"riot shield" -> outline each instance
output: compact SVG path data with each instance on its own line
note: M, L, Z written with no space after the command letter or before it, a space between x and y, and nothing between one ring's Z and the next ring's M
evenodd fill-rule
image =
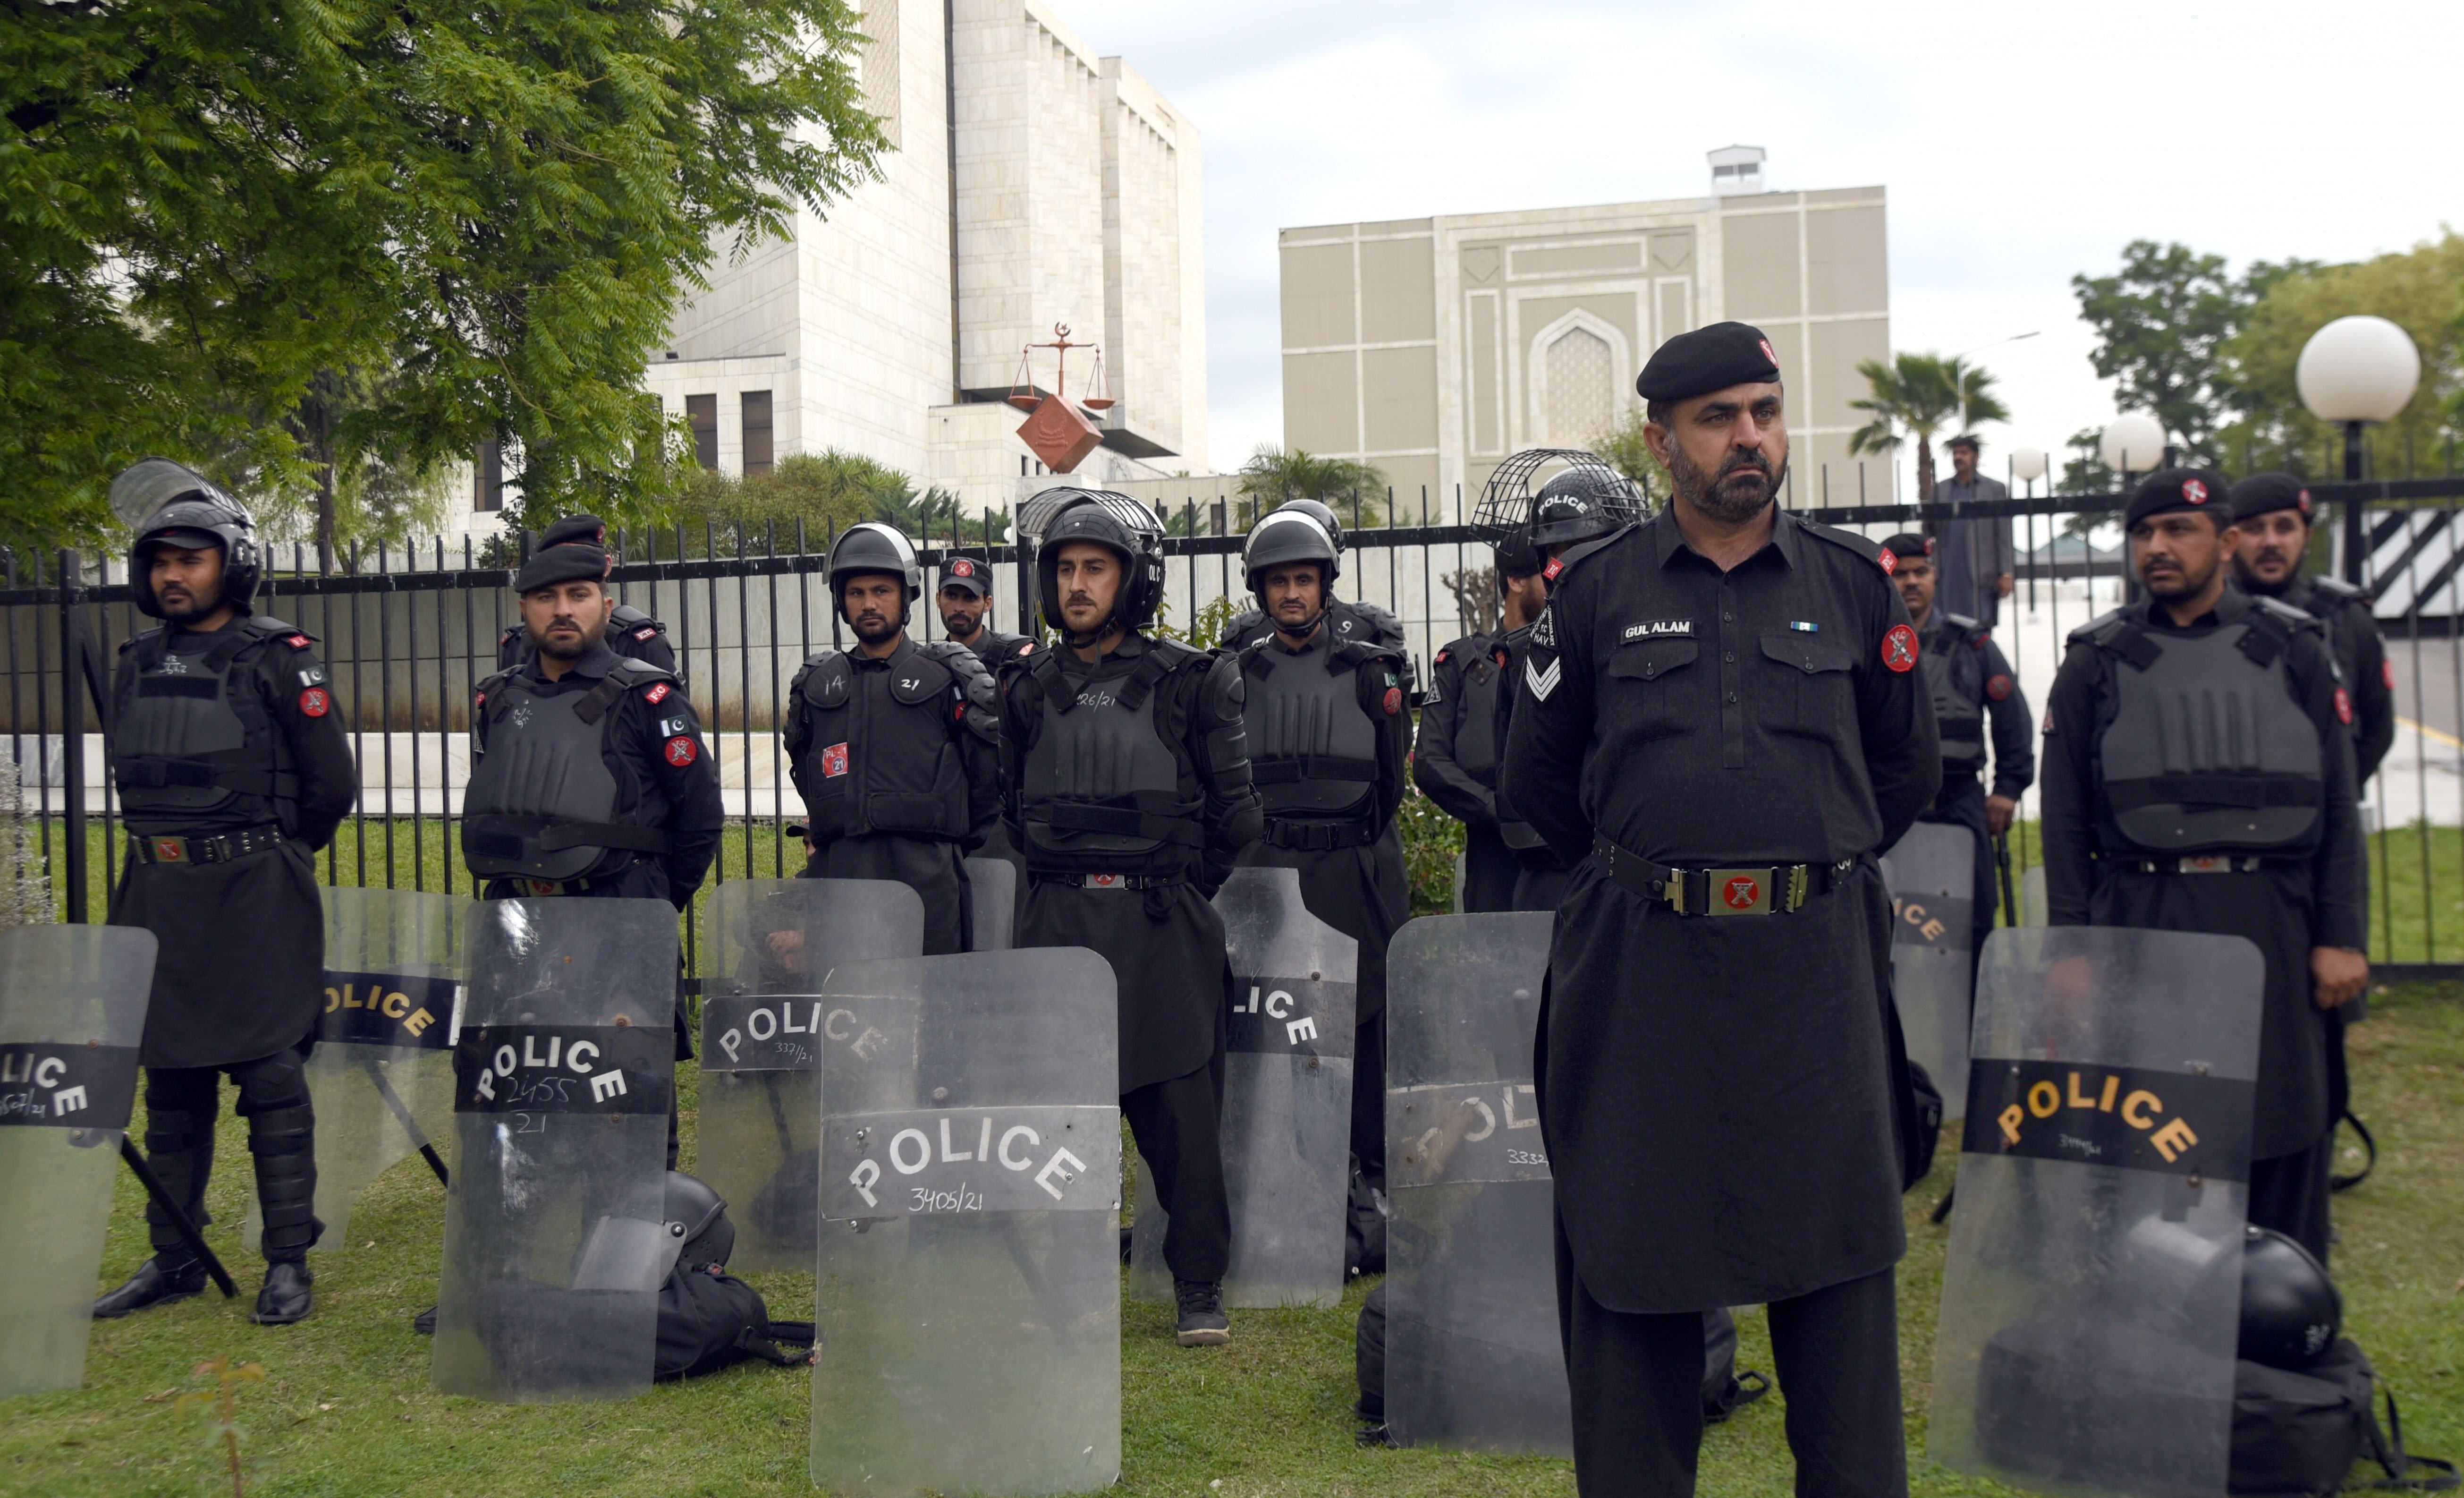
M1336 1306L1343 1293L1351 1095L1353 1068L1357 942L1307 912L1295 869L1249 868L1235 870L1213 902L1225 926L1233 990L1229 1000L1225 1080L1220 1135L1233 1233L1224 1296L1229 1307ZM1168 1221L1141 1158L1133 1236L1131 1292L1141 1299L1172 1300L1172 1277L1160 1255Z
M458 985L460 919L466 901L446 894L336 886L321 891L325 921L325 984L315 1046L304 1068L315 1107L318 1177L314 1212L325 1227L316 1250L343 1249L350 1242L348 1220L359 1196L378 1176L414 1153L424 1153L441 1177L452 1109L451 1025ZM252 1249L257 1245L261 1220L253 1187L242 1241Z
M1390 948L1386 1114L1389 1245L1386 1409L1389 1432L1398 1443L1571 1455L1571 1419L1557 1312L1552 1235L1553 1189L1532 1088L1532 1052L1553 914L1501 913L1417 918L1398 931Z
M2042 927L2049 924L2049 908L2047 900L2045 869L2041 865L2028 869L2021 878L2019 899L2020 926Z
M1946 1119L1963 1117L1970 1028L1972 911L1976 850L1973 832L1957 825L1918 823L1884 855L1881 863L1894 907L1892 952L1893 988L1909 1059L1923 1066L1944 1099Z
M0 1396L77 1387L81 1383L91 1314L121 1147L137 1093L138 1059L157 950L154 934L133 927L45 924L0 932Z
M917 956L922 947L923 905L913 888L888 880L790 879L729 881L713 892L706 921L696 1173L729 1204L737 1234L731 1263L738 1271L808 1269L816 1243L819 1026L827 1023L816 997L833 967L853 960Z
M674 909L662 900L570 897L480 901L467 908L463 931L469 980L454 1041L455 1166L448 1195L431 1377L441 1391L508 1403L627 1399L649 1389L656 1349L656 1295L668 1266L664 1201L667 1116L672 1095L677 926Z
M979 856L963 860L970 889L974 952L1008 950L1013 946L1018 902L1018 868L1000 857Z
M1117 1034L1113 974L1100 956L1077 947L843 964L830 975L823 1045L822 1197L810 1476L835 1493L1074 1494L1109 1486L1120 1466L1119 1144Z
M1928 1452L1944 1465L2036 1490L2211 1498L2226 1492L2233 1420L2242 1245L2264 966L2258 949L2240 937L2097 927L2060 927L1994 932L1984 952L1967 1114L1939 1317Z

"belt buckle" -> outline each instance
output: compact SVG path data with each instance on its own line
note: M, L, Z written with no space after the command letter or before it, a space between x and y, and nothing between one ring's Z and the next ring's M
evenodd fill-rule
M2226 873L2235 871L2235 860L2228 855L2181 856L2177 866L2178 872L2185 874Z
M152 861L161 864L185 864L191 861L188 854L187 839L184 837L153 837L146 840L152 850Z
M1705 914L1711 916L1767 914L1772 911L1771 891L1774 870L1768 867L1746 869L1713 869L1705 870L1708 896Z
M534 897L548 897L562 894L564 888L563 882L539 879L525 879L523 882L529 894Z
M1083 886L1091 889L1115 889L1127 887L1127 875L1108 873L1089 873L1083 875Z

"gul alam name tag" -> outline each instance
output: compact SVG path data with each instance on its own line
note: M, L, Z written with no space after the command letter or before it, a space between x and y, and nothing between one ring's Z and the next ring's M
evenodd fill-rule
M1626 627L1620 639L1627 642L1656 638L1691 638L1695 632L1694 621L1690 619L1641 622Z

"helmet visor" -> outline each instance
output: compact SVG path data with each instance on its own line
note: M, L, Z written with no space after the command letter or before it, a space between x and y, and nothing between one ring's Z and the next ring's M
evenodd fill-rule
M202 493L220 502L225 496L208 480L184 465L164 458L146 458L123 472L112 482L108 501L115 515L131 530L137 530L163 508L182 496Z

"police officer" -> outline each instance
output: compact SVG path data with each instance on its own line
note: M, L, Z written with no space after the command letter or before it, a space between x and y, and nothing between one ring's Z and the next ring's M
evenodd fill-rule
M2371 597L2356 585L2325 574L2306 575L2302 571L2314 518L2308 488L2291 474L2273 473L2255 475L2233 486L2233 516L2240 539L2233 559L2233 582L2251 595L2272 597L2312 615L2325 625L2328 641L2353 706L2357 786L2367 786L2396 737L2394 675L2372 608Z
M1765 1303L1801 1496L1906 1491L1894 1289L1910 1097L1885 983L1890 909L1876 859L1933 799L1942 768L1913 629L1873 542L1777 509L1789 447L1777 357L1756 328L1726 321L1670 339L1641 371L1648 440L1674 478L1674 502L1560 568L1530 642L1503 771L1517 806L1575 869L1556 923L1537 1055L1538 1105L1556 1193L1558 1278L1578 1482L1584 1494L1690 1492L1701 1434L1705 1311Z
M262 561L252 519L234 498L180 464L148 458L114 481L114 509L151 517L139 524L128 565L137 608L162 622L121 647L109 755L131 841L129 865L112 901L109 923L152 930L161 943L140 1054L146 1069L146 1149L153 1170L194 1223L204 1225L221 1073L231 1077L249 1131L268 1267L253 1315L260 1324L292 1324L311 1314L314 1291L304 1256L322 1229L311 1213L316 1181L312 1105L303 1068L322 994L324 926L311 854L327 844L357 796L356 770L344 728L309 634L253 609ZM159 1206L147 1205L153 1257L93 1309L111 1318L199 1294L208 1277Z
M962 852L980 847L1000 813L998 726L991 674L967 645L946 641L918 643L904 628L921 590L922 573L907 537L888 525L866 521L842 532L829 550L828 576L836 608L856 638L852 650L823 650L807 659L791 683L789 717L783 736L793 779L805 804L812 852L803 877L892 879L913 888L923 902L925 956L969 951L973 914Z
M2134 569L2147 596L2075 630L2049 696L2041 798L2050 922L2203 932L2248 937L2267 959L2247 1220L2287 1234L2325 1262L2332 1144L2331 1054L2337 1009L2360 995L2367 975L2349 690L2340 684L2323 625L2301 609L2227 587L2227 562L2239 541L2225 480L2206 470L2166 470L2135 489L2124 513ZM2181 721L2207 722L2227 712L2238 731L2229 739L2179 733Z
M1231 980L1223 924L1209 902L1261 826L1243 726L1243 677L1231 660L1140 632L1160 604L1164 575L1161 527L1143 504L1119 494L1083 490L1060 502L1036 557L1044 621L1062 635L1059 647L1007 659L999 673L1009 834L1025 854L1033 882L1017 937L1017 946L1088 946L1110 961L1117 982L1122 1108L1171 1222L1161 1252L1176 1281L1177 1340L1184 1346L1223 1344L1230 1337L1221 1291L1230 1251L1230 1222L1219 1135Z
M2035 779L2035 722L2010 666L1986 627L1973 619L1937 609L1933 541L1916 533L1902 533L1881 543L1896 563L1892 575L1920 639L1920 672L1934 709L1944 763L1943 787L1920 821L1967 826L1976 837L1970 958L1973 972L1997 908L1995 841L2008 833L2019 798ZM1980 779L1987 766L1986 727L1991 718L1992 784L1988 794Z
M1500 729L1504 721L1500 700L1507 656L1501 637L1528 628L1538 609L1525 610L1526 600L1546 584L1537 580L1539 562L1526 536L1518 532L1497 543L1493 570L1503 616L1498 631L1474 631L1441 648L1433 661L1412 760L1414 780L1425 796L1465 826L1464 883L1460 905L1464 914L1511 910L1518 868L1514 854L1500 835L1495 791Z
M604 639L609 649L620 656L647 662L682 678L665 624L629 604L618 603L613 606ZM499 638L498 670L513 671L528 664L538 652L524 624L518 618L506 627ZM577 539L605 540L605 525L597 517L579 515L556 521L539 537L538 545L544 548Z
M1407 643L1400 619L1389 609L1374 603L1334 598L1330 584L1328 609L1330 629L1340 640L1367 640L1406 652ZM1275 628L1264 607L1253 607L1237 614L1222 631L1219 648L1236 650L1264 641ZM1296 513L1315 520L1327 536L1339 562L1344 549L1343 530L1335 510L1319 500L1303 498L1285 501L1273 514ZM1412 694L1407 653L1406 696Z
M472 717L472 766L463 810L462 848L467 866L488 898L572 896L664 899L682 912L710 868L724 819L717 772L705 751L695 711L671 672L646 661L619 656L605 639L615 606L604 581L611 566L600 525L581 526L575 517L546 533L559 539L535 550L514 580L522 619L535 651L527 665L491 676L476 688ZM691 1058L690 1019L680 1003L675 1016L677 1059ZM670 1165L677 1151L671 1113Z
M1304 903L1313 915L1357 940L1357 1018L1351 1148L1368 1190L1384 1185L1384 1005L1387 945L1409 914L1409 886L1375 849L1392 827L1404 789L1411 740L1400 650L1371 640L1341 637L1332 628L1329 605L1340 567L1332 539L1316 518L1288 506L1260 520L1244 543L1244 576L1273 628L1237 654L1245 686L1248 746L1265 815L1264 835L1241 857L1243 865L1297 869Z
M966 554L952 554L942 563L936 599L947 638L974 651L989 672L1031 643L1025 637L1000 631L989 623L993 603L994 578L992 565L987 558Z

